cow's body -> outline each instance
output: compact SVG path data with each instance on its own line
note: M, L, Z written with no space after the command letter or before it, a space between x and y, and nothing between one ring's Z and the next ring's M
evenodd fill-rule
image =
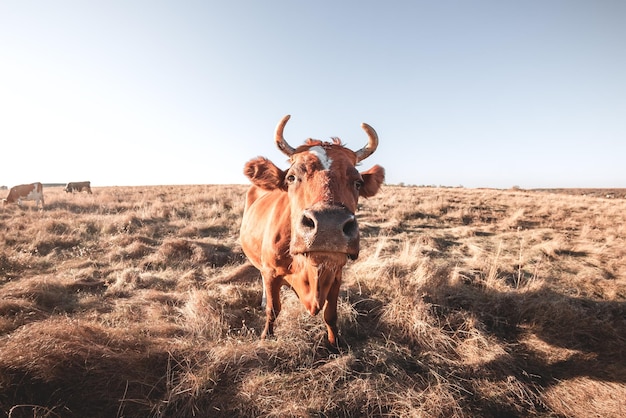
M93 194L90 185L90 181L84 181L80 182L68 182L65 188L65 192L80 192L85 191L89 194Z
M3 204L12 203L16 203L21 206L22 200L35 200L35 206L38 207L41 201L41 210L44 206L43 187L40 182L36 182L37 183L19 185L12 187L9 191L9 193L5 199L3 199Z
M332 143L308 139L305 144L295 149L288 145L283 137L283 129L290 116L286 116L276 128L277 147L290 157L291 167L285 172L263 157L250 160L243 171L253 184L247 194L241 228L241 240L243 251L252 263L262 273L267 317L262 337L273 335L273 324L281 308L280 289L284 284L292 287L307 310L314 316L323 308L329 343L336 346L337 330L337 300L342 277L342 270L348 259L357 259L359 252L359 230L355 214L359 196L370 197L377 193L384 179L384 169L378 165L363 173L357 172L356 164L374 152L378 144L378 138L374 130L366 124L362 124L369 137L369 145L356 152L346 149L336 137Z

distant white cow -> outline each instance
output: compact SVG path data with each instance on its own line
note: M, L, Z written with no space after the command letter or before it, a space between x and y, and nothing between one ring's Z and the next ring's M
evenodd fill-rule
M18 205L21 206L22 200L34 200L37 208L41 200L41 210L44 206L43 187L41 182L35 182L35 183L29 184L18 185L11 188L7 197L3 201L4 206L8 203L13 203L17 202Z

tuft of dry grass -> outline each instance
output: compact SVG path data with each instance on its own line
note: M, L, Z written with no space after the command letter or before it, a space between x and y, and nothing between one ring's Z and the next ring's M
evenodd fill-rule
M533 416L546 417L626 416L626 200L614 191L610 200L602 193L482 190L385 186L381 194L360 203L361 257L346 266L339 303L340 350L334 353L325 345L323 321L306 313L291 289L282 289L283 310L277 321L275 339L259 341L264 319L260 274L243 258L238 235L246 186L179 186L94 188L93 195L63 193L62 188L47 188L44 212L8 205L0 213L0 416L21 417L358 416L467 417Z

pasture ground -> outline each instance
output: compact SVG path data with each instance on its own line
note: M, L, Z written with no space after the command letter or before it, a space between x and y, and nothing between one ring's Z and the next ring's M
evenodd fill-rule
M339 307L340 351L327 350L323 320L306 313L291 290L283 289L283 310L277 321L275 340L259 341L264 315L260 308L261 288L260 274L246 262L237 240L246 186L196 186L119 187L93 188L93 195L64 193L61 188L45 188L46 210L32 210L32 202L0 209L0 417L115 417L300 416L525 417L626 417L626 201L617 194L543 191L455 189L385 186L378 196L361 202L359 216L362 238L361 258L346 266Z

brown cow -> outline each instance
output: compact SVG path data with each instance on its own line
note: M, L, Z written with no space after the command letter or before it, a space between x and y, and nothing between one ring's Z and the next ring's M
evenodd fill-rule
M79 192L85 191L89 194L93 194L90 185L90 181L83 181L81 182L69 182L64 189L66 193L71 192Z
M23 200L34 200L37 208L41 200L41 210L44 206L43 187L40 182L36 182L37 183L19 185L12 187L9 191L9 193L5 199L3 199L3 204L12 203L18 202L17 203L20 207Z
M290 168L284 171L265 158L259 157L246 163L244 173L253 183L247 193L240 234L243 251L252 263L262 273L266 311L266 322L262 338L272 335L275 320L281 309L280 290L283 285L290 285L311 315L315 315L323 308L329 343L335 347L337 340L337 302L342 276L342 269L348 258L357 259L359 252L359 230L355 214L359 196L370 197L376 194L384 180L384 169L377 165L360 174L355 166L374 152L378 145L378 136L368 124L361 124L370 139L367 146L355 152L343 146L337 137L331 143L310 139L294 150L283 138L283 129L291 116L287 115L276 125L275 140L278 148L290 158Z

